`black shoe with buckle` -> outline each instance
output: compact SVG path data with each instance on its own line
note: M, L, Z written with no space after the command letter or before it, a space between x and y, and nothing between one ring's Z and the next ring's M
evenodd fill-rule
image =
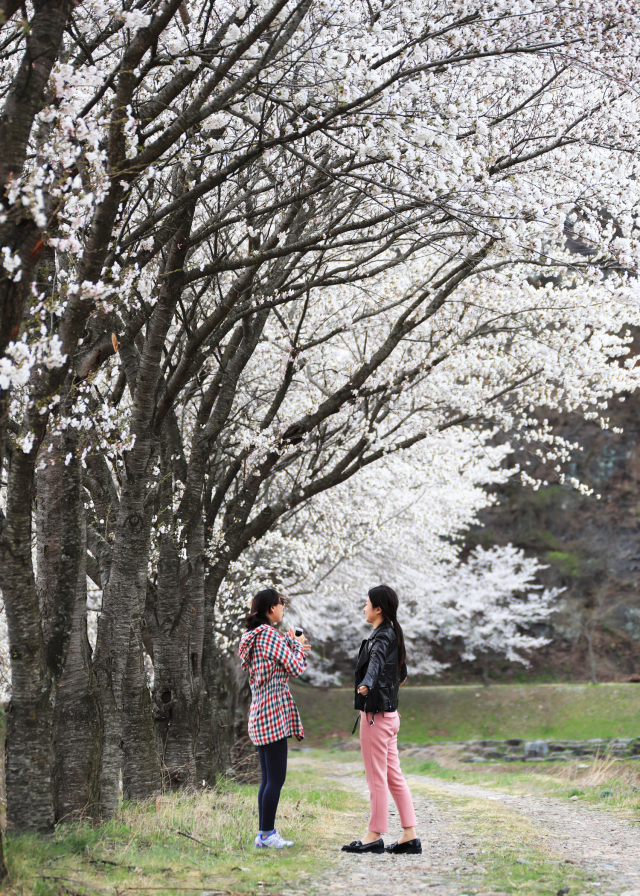
M343 845L342 851L361 854L368 853L380 854L384 852L384 843L382 839L377 840L369 843L363 844L361 840L353 841L348 845Z
M389 846L385 847L385 852L395 854L404 854L411 855L422 854L422 848L420 838L414 838L414 839L401 843L397 841Z

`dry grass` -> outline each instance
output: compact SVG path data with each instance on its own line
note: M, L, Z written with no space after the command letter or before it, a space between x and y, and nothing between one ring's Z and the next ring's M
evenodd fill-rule
M547 766L546 773L561 780L569 781L591 787L617 782L622 786L640 789L640 764L635 761L626 761L622 759L605 755L589 761L581 759L565 764L559 764L549 770Z
M95 828L87 823L60 825L50 837L8 835L6 848L9 877L1 892L23 896L82 896L107 893L111 896L141 893L157 895L177 893L226 894L281 893L288 883L304 880L318 873L331 859L353 822L348 816L360 802L359 798L309 771L289 774L278 815L278 828L296 842L294 848L284 851L256 850L252 842L257 829L256 788L224 782L218 788L192 793L169 794L148 802L122 804L116 818Z

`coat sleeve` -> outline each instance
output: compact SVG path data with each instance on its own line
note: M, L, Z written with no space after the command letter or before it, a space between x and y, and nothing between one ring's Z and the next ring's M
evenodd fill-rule
M372 646L367 671L365 676L360 685L360 687L366 686L371 690L377 682L380 672L383 667L385 662L389 644L389 640L386 636L382 636L375 639Z
M295 677L299 676L307 667L307 661L302 646L296 641L271 629L266 631L261 637L263 654L266 658L279 662L289 674Z

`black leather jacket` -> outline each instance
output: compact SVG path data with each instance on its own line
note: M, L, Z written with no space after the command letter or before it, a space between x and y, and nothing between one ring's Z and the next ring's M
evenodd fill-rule
M355 674L355 699L354 708L369 713L397 711L399 686L407 677L406 662L398 671L398 646L395 632L391 623L386 619L373 631L370 637L362 642L358 657ZM365 696L357 693L359 687L364 685L369 687L369 694Z

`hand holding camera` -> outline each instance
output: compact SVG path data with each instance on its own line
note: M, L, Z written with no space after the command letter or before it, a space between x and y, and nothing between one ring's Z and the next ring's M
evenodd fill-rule
M310 653L311 646L304 635L304 631L302 627L296 625L295 629L292 627L290 627L288 634L300 643L303 649L304 653Z

